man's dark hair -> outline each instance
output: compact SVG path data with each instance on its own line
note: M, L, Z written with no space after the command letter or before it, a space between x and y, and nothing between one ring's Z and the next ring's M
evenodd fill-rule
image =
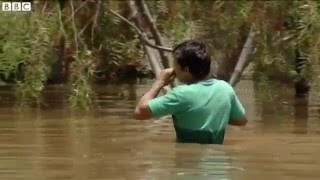
M187 40L176 46L173 51L173 55L174 59L176 59L178 64L183 68L188 67L189 71L194 77L198 79L202 79L206 77L209 74L210 70L211 59L207 51L206 45L203 42L194 40Z

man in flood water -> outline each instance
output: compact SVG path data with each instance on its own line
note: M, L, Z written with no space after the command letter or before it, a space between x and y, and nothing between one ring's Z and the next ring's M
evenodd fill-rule
M174 63L174 68L171 68L163 70L148 92L141 98L135 110L135 118L141 120L145 120L154 117L160 117L171 114L173 118L174 127L176 132L177 142L186 143L217 144L222 144L224 140L225 129L227 125L244 126L247 122L244 109L236 95L234 89L225 81L214 79L208 77L210 70L211 59L208 53L205 45L201 42L193 40L188 40L176 46L173 51ZM175 77L184 84L176 87L163 96L156 97L161 89L170 83Z

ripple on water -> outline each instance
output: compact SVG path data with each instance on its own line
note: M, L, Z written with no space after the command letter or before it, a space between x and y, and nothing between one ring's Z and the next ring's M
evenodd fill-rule
M242 91L240 85L237 90L239 96L243 101L248 112L249 125L243 128L228 127L224 145L175 144L175 133L170 116L148 121L137 121L133 119L133 111L138 99L128 100L135 94L129 91L131 86L99 86L97 90L97 108L90 112L68 110L63 106L59 105L59 101L66 100L59 96L59 88L51 90L49 104L54 103L56 108L34 109L20 113L14 109L12 92L2 90L0 104L0 179L11 180L21 179L26 180L86 179L90 180L107 179L220 179L250 180L257 179L318 179L320 175L319 169L320 163L320 123L319 119L320 109L320 102L312 92L309 102L306 106L297 106L288 91L281 88L273 88L281 93L276 94L275 98L271 98L267 101L256 94L261 93L247 87ZM137 86L136 94L140 94L151 86L149 84ZM121 95L120 90L126 92Z

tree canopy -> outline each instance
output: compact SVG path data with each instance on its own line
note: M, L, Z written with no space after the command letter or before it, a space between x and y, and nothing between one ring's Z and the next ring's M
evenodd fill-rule
M90 107L92 94L91 85L93 81L98 80L107 81L120 75L121 67L127 67L142 68L156 60L162 68L169 66L172 60L170 54L162 49L170 49L176 44L187 39L201 39L207 43L214 61L213 72L219 78L229 81L235 70L245 50L250 32L254 32L250 44L252 52L242 58L249 59L243 62L244 67L251 66L253 78L261 82L268 80L282 80L288 82L296 82L302 79L312 82L319 81L320 25L320 2L311 0L293 1L250 1L243 0L233 1L161 0L150 1L138 0L131 0L115 1L109 0L59 1L44 0L32 2L33 12L0 12L0 77L4 81L16 84L17 93L23 102L34 102L41 103L41 93L50 82L66 83L70 92L70 101L71 106Z

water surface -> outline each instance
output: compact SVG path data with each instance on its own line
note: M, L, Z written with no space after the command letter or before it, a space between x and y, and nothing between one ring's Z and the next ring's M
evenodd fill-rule
M0 180L43 180L86 179L90 180L113 179L228 179L236 180L277 179L319 179L320 175L320 97L314 88L308 100L297 100L293 98L293 88L286 86L276 86L265 89L254 89L252 81L243 81L237 86L236 90L247 111L249 122L247 126L242 128L234 127L228 127L224 145L175 144L175 134L170 117L165 117L159 120L155 119L148 121L137 121L133 119L133 111L138 98L150 87L150 82L138 84L97 85L94 89L97 94L96 107L92 112L69 110L63 101L67 98L60 87L50 87L45 94L47 107L40 109L34 108L18 112L15 106L15 100L12 88L8 87L0 87Z

